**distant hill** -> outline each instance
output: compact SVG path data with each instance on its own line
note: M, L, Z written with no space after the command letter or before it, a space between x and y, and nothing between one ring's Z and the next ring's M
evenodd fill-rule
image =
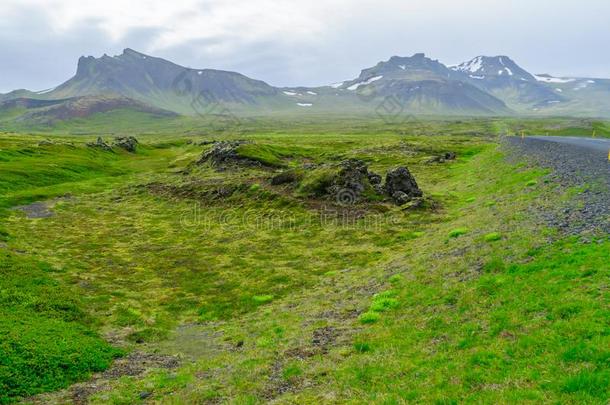
M87 96L56 100L42 100L26 98L19 98L0 102L0 111L8 112L13 111L21 112L14 116L16 122L28 123L34 125L51 125L59 121L88 117L94 114L126 109L149 114L160 117L171 117L179 115L173 112L153 107L139 101L119 96L98 95L100 96Z
M278 114L373 114L498 115L525 115L529 116L556 115L610 117L610 79L564 78L531 74L507 56L479 56L469 61L449 67L420 53L409 57L394 56L362 71L357 78L327 86L278 88L235 72L207 69L191 69L126 48L120 56L80 57L75 76L55 88L37 92L21 89L0 96L0 116L24 121L51 122L87 116L91 113L126 108L163 116L173 113L183 115L219 115L270 116Z

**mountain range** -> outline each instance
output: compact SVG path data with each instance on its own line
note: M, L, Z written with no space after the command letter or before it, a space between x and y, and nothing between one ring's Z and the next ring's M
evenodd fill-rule
M362 71L357 78L332 85L313 87L275 87L235 72L207 69L191 69L126 48L120 56L80 57L75 76L57 87L43 91L16 90L0 96L0 118L45 124L121 109L130 109L158 116L195 115L219 115L270 116L282 114L381 114L388 116L403 114L482 116L495 115L610 117L610 80L591 78L561 78L543 74L531 74L506 56L480 56L455 66L447 66L420 53L409 57L394 56Z

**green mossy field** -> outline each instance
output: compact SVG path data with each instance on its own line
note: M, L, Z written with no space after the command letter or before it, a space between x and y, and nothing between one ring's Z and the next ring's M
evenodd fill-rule
M63 123L61 127L0 135L0 402L71 403L82 401L103 404L164 403L381 403L526 403L607 404L610 397L610 241L607 235L567 236L548 226L540 213L555 209L579 192L547 180L548 171L510 155L501 138L521 131L568 134L596 128L598 136L608 136L608 123L577 120L424 120L399 126L373 121L269 122L252 119L235 130L182 118L152 123L142 117L124 116L114 132L109 131L113 118L103 114L95 119ZM341 161L358 158L383 177L393 167L407 166L425 195L422 205L401 207L371 193L353 206L343 206L325 194ZM224 167L196 163L214 140L244 140L237 150L239 157L255 164ZM86 146L94 138L128 134L141 123L137 153ZM117 372L112 363L127 364L142 353L176 359L176 367L148 365L137 372ZM458 158L435 164L430 159L450 151ZM274 185L272 178L286 172L287 181Z

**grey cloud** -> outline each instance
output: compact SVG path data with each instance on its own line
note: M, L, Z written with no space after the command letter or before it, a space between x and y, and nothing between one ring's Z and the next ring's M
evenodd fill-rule
M52 87L66 80L75 72L77 57L84 55L119 54L125 46L191 67L233 70L275 85L319 85L352 78L362 69L394 55L410 55L420 51L445 63L457 63L481 54L510 56L525 68L535 73L546 72L559 75L610 77L610 53L604 51L610 41L610 31L605 20L610 12L610 3L598 0L576 2L543 0L538 2L519 0L500 3L471 0L458 7L453 2L449 9L435 8L441 1L429 1L430 7L410 14L394 11L392 0L379 0L377 8L362 9L356 6L339 16L329 17L322 34L292 36L288 33L272 38L251 38L237 27L228 34L209 37L205 26L201 26L202 38L161 49L155 48L155 41L168 31L165 27L133 28L117 43L104 32L102 20L89 19L62 33L53 31L43 10L22 8L21 13L0 22L0 92L23 87L36 90ZM200 6L213 9L207 1Z
M74 74L78 57L84 54L96 54L108 51L109 40L98 26L99 21L89 20L66 32L61 34L54 33L43 13L36 10L32 10L27 13L20 14L9 23L5 21L0 32L0 52L2 56L0 80L0 91L7 91L19 88L27 88L33 90L40 90L56 86Z

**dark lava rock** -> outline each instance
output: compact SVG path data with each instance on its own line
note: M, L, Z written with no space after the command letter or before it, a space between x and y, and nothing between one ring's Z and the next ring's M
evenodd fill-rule
M407 194L401 191L395 191L391 196L397 205L403 205L409 202L412 199Z
M135 137L129 136L127 137L119 137L115 138L113 145L114 146L121 148L131 153L135 153L137 148L138 143L139 143Z
M406 167L399 167L389 171L386 176L386 181L385 188L386 192L397 204L402 205L414 198L422 197L423 193L419 188L415 179Z
M338 203L345 205L350 205L355 203L360 199L362 194L365 190L369 182L368 177L368 168L365 162L357 159L349 159L340 163L341 167L332 185L328 190L329 194L333 195Z
M193 143L198 146L203 146L212 145L218 143L219 143L219 141L213 140L201 140L203 141L195 142ZM242 141L237 141L240 142Z
M382 176L372 172L369 172L368 175L369 182L372 184L381 184L382 182Z
M313 163L304 163L302 166L303 169L306 170L312 170L317 168L318 166L317 164Z
M112 150L111 146L106 143L101 137L98 137L96 141L97 142L90 142L86 144L89 147L102 149L108 151L112 151Z
M212 148L202 154L201 158L196 162L199 164L209 163L216 167L220 167L235 164L245 164L251 166L260 165L260 163L240 156L237 150L239 146L245 143L244 141L220 141L213 144Z
M376 194L380 196L388 196L392 198L396 204L401 205L405 204L414 199L423 196L422 192L419 188L414 178L406 167L400 167L392 170L387 173L385 186L382 183L382 177L374 172L370 172L367 165L364 161L356 159L351 159L341 162L339 171L327 191L340 205L350 205L362 200L363 196Z
M293 171L284 171L271 178L271 185L278 186L276 185L281 185L293 183L299 180L300 180L301 177L297 172Z
M140 392L139 397L141 399L145 399L149 398L152 394L153 393L146 391L142 391L144 392Z
M368 179L375 192L379 194L384 194L384 188L382 184L382 176L373 172L369 172L368 175Z
M448 152L446 153L445 154L445 160L455 160L457 158L457 154L454 152Z

